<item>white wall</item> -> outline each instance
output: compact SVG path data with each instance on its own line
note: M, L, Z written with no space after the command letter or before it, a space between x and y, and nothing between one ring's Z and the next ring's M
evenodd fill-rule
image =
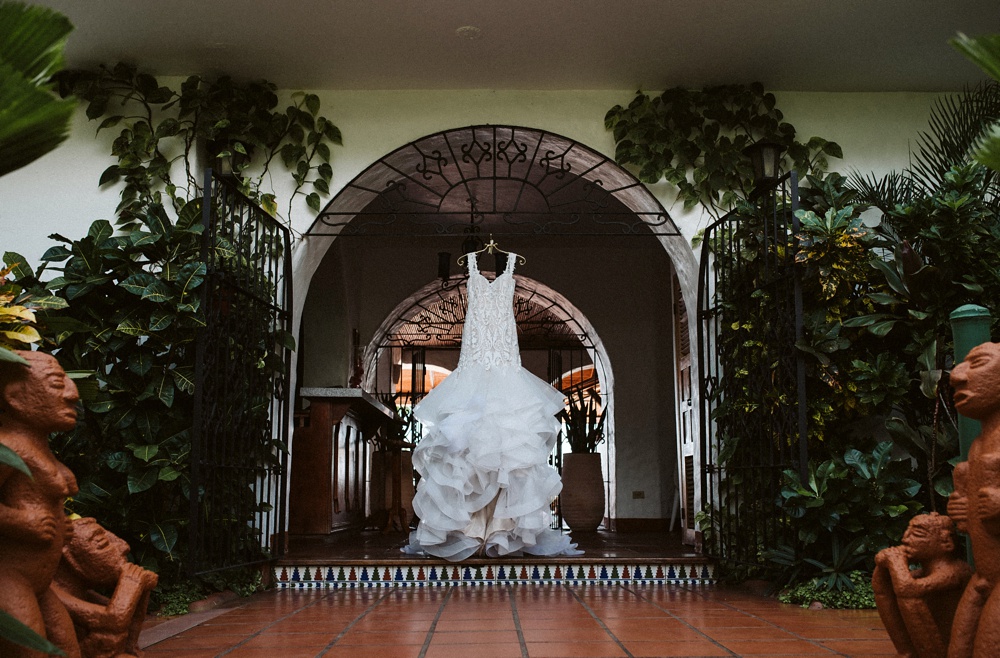
M345 145L334 149L334 192L379 157L415 139L441 130L482 123L517 125L554 131L608 155L613 155L613 139L603 125L603 116L612 105L629 103L634 93L627 91L532 92L475 90L471 91L320 91L324 114L342 129ZM71 238L81 236L94 219L113 219L118 189L97 189L100 173L111 164L110 141L115 134L106 132L95 140L96 123L87 121L81 109L75 118L70 139L55 151L24 168L0 179L0 227L4 228L2 249L19 251L34 263L52 243L46 236L57 231ZM778 106L804 139L816 134L841 143L847 158L831 166L845 173L853 169L882 172L907 166L909 148L920 131L925 130L933 95L913 93L777 93ZM705 224L699 213L683 213L679 205L673 208L669 188L661 184L649 188L666 205L688 239ZM293 209L293 227L304 232L313 219L302 202Z

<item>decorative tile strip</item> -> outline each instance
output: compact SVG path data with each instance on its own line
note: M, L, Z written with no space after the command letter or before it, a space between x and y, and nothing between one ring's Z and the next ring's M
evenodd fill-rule
M277 565L273 571L275 587L281 589L421 587L440 587L451 586L482 587L509 584L531 584L662 585L666 584L711 585L715 583L714 564L623 564L611 562L588 564L576 564L542 563L538 564L454 565L427 564L416 562L409 564L396 563L389 565L370 564L319 566Z

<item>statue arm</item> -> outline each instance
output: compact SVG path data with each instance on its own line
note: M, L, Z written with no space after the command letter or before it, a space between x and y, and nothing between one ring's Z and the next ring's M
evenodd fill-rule
M146 593L154 588L158 580L157 575L133 563L126 563L123 568L122 574L107 606L108 619L114 623L116 628L124 628L134 616L137 607Z
M876 559L879 566L883 567L889 575L892 583L892 588L896 595L908 598L917 598L927 593L930 588L923 578L915 577L918 573L911 571L908 558L902 546L896 546L881 550Z
M105 629L106 606L79 598L60 585L54 582L50 587L65 607L76 625L88 629Z

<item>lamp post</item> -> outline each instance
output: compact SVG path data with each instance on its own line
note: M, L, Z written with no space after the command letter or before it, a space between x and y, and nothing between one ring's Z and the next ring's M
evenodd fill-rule
M772 140L765 139L755 142L741 151L751 160L754 174L754 190L761 190L764 186L774 182L779 178L782 155L786 148L784 145Z

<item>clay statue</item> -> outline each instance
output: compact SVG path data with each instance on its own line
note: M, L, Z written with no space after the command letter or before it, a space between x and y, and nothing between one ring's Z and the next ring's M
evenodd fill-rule
M932 513L917 516L912 519L900 545L884 549L877 554L872 583L879 614L898 653L908 658L946 658L953 618L960 598L970 577L971 569L959 553L954 524L949 517Z
M157 583L158 575L126 560L130 549L126 542L102 527L92 518L78 518L73 521L73 535L63 548L63 559L55 576L53 588L67 609L74 623L82 654L86 658L102 658L137 657L142 655L137 643L146 612L150 593ZM103 590L114 590L109 599L97 592Z
M64 511L65 499L78 491L75 477L52 453L47 442L50 432L71 430L76 424L77 388L52 356L38 352L19 352L30 366L0 362L0 442L17 453L30 469L32 477L0 463L0 608L58 646L71 658L79 657L80 653L69 614L50 586L61 559L64 542L72 531ZM0 654L6 658L36 657L43 654L0 640Z
M965 416L982 422L981 434L971 444L967 461L957 466L954 472L955 491L949 498L948 512L959 530L969 534L976 569L964 592L954 619L948 658L983 658L1000 656L1000 590L996 587L1000 579L1000 343L985 343L972 349L964 361L953 369L951 379L956 409Z

